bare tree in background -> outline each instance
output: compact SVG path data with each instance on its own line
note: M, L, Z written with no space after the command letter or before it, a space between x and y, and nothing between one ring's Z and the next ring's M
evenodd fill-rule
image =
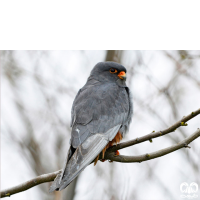
M6 122L6 130L3 130L3 133L10 142L18 145L21 155L32 171L35 177L36 176L62 168L64 161L61 157L64 148L66 150L67 143L65 138L70 138L69 118L66 122L57 114L56 109L58 102L59 95L64 95L71 99L75 96L76 92L73 88L56 84L53 87L58 95L54 96L48 93L48 87L52 87L51 80L46 80L37 73L39 60L48 56L48 52L36 52L32 51L28 52L30 59L36 59L34 62L35 66L33 71L26 70L20 67L14 51L1 51L1 62L3 67L2 72L8 81L12 90L14 96L13 103L18 114L21 123L24 129L24 137L19 138L16 134L15 130ZM33 111L36 113L30 113L24 98L22 97L23 91L23 87L20 86L20 80L27 76L33 80L40 93L44 102L45 107ZM41 199L54 199L56 200L65 199L67 195L69 199L73 199L75 188L74 184L71 185L67 191L66 190L61 193L48 194L49 184L39 186L40 189ZM49 139L49 134L48 129L55 133L53 140L52 149L50 152L45 151L44 142ZM46 132L41 132L38 138L37 126L40 120L45 124L49 124ZM52 154L54 153L55 161L52 160ZM35 115L34 117L30 115Z
M49 51L30 51L26 52L26 57L34 66L32 70L25 66L22 67L15 51L1 51L0 60L2 67L2 76L7 82L12 93L11 100L6 105L12 106L15 110L15 114L19 118L17 120L21 127L19 136L14 127L10 126L9 122L6 117L2 113L2 121L3 123L2 134L9 143L16 145L19 150L21 155L34 176L52 172L62 168L68 147L68 142L70 135L70 116L67 109L63 110L66 119L60 111L62 109L60 100L72 102L78 90L70 80L64 79L61 74L57 77L45 77L41 74L41 65L48 65L48 70L52 71L56 70L56 64L49 61ZM179 120L180 115L185 108L184 100L188 97L184 94L193 88L196 91L200 90L200 80L199 72L197 68L200 58L200 51L165 51L153 52L169 62L169 67L173 68L168 76L168 82L164 83L157 79L154 71L151 70L149 66L154 56L152 52L140 51L134 51L110 50L104 52L104 59L96 61L114 61L122 64L127 68L128 74L128 84L133 94L135 111L133 120L142 120L144 126L153 123L146 117L147 113L151 118L156 119L160 129L168 127L174 122ZM121 183L122 197L116 191L116 186L112 184L116 179L116 174L120 172L117 163L113 163L108 167L109 175L105 177L106 173L101 166L96 165L95 170L98 178L102 178L97 174L100 174L107 181L105 195L110 199L138 199L141 191L137 190L131 191L129 187L130 183L129 175L125 173L126 179ZM146 175L140 178L137 184L143 183L148 178L149 183L154 180L163 193L172 199L176 199L174 195L163 181L157 174L155 168L160 165L158 160L154 162L145 164ZM53 199L57 200L68 199L74 199L79 180L75 179L69 187L61 192L48 193L49 184L45 184L38 186L41 199ZM200 171L198 145L195 143L192 147L192 155L186 151L180 151L185 162L189 161L193 172L196 176L198 181ZM40 97L33 107L33 109L27 100L23 85L29 82L28 90L35 89ZM181 127L176 135L166 135L167 139L171 144L176 143L187 136L186 131ZM136 89L138 78L144 79L152 89L150 94L148 90L142 94ZM172 115L165 116L157 106L158 104L162 105ZM90 71L87 67L90 59L86 55L82 54L83 59L85 63L84 67ZM139 154L141 151L135 148L130 148L129 152L133 155ZM180 172L188 181L190 175L180 170ZM145 59L148 53L149 59ZM183 83L187 83L187 88ZM129 132L133 132L131 128Z
M199 79L194 72L196 72L197 66L193 63L194 59L199 59L199 52L194 52L194 55L192 55L186 51L171 51L173 52L162 51L163 56L172 61L172 65L176 68L169 78L168 84L164 85L155 78L152 71L149 70L148 63L145 63L141 52L139 52L136 61L131 65L129 65L128 71L132 72L132 78L128 80L134 80L134 76L137 76L140 72L140 68L144 68L148 71L145 75L150 85L153 85L156 89L153 95L145 98L148 100L138 98L137 95L134 95L134 103L143 111L142 113L146 113L148 112L158 120L160 124L165 127L169 126L172 121L177 121L179 116L178 114L182 110L181 105L181 100L184 100L184 91L189 90L183 85L179 85L181 77L187 78L186 82L190 82L190 88L195 87L200 89L199 85ZM185 162L189 160L193 170L197 177L199 177L200 170L199 159L197 159L199 153L196 147L197 146L193 146L195 156L191 157L187 151L183 151ZM155 108L154 100L163 96L167 101L168 108L173 115L168 120L161 115L161 111ZM153 167L147 163L148 175L148 179L156 178L164 193L172 199L174 199L173 195L169 191L167 187L160 179L155 172L155 163ZM175 136L167 135L168 139L175 143L179 143L180 139L186 137L187 135L183 128L177 130L181 132ZM140 117L141 112L139 111L134 113L134 118ZM187 181L190 177L190 174L184 174ZM133 197L137 199L137 191L134 191Z
M114 61L122 64L127 67L128 75L129 79L128 80L129 87L133 90L132 86L131 81L133 81L135 76L140 73L139 68L146 68L148 71L148 73L144 75L149 82L149 84L153 85L156 89L155 94L150 97L146 103L144 100L138 98L137 95L134 95L134 104L138 104L143 113L149 112L156 117L159 121L159 123L166 127L169 126L170 122L178 120L178 110L180 110L177 105L178 105L184 90L188 90L184 86L180 87L176 84L181 77L185 77L186 78L200 89L200 79L191 71L196 72L195 67L196 67L193 62L195 59L199 59L200 53L196 54L197 52L193 55L186 51L169 52L165 51L162 52L164 56L165 56L171 60L176 69L170 77L169 83L166 85L159 84L158 80L153 76L151 71L148 68L148 64L144 62L144 60L141 52L137 51L138 52L128 51L129 55L135 53L137 56L135 60L127 65L126 60L126 51L116 50L108 50L106 57L106 61ZM159 98L159 96L164 96L168 102L169 108L173 114L171 120L167 121L160 115L160 111L155 109L152 102L153 102L154 98ZM148 175L151 180L152 177L156 178L163 190L166 194L171 195L171 198L174 198L164 184L154 172L154 168L147 163ZM195 155L194 157L190 157L187 151L183 151L186 161L189 159L193 169L197 177L199 176L200 170L199 160L196 160ZM179 143L180 139L186 137L187 135L184 129L179 129L180 135L175 136L167 135L167 136L172 142ZM113 192L111 195L111 199L119 199L115 196L115 192L109 187L109 191ZM113 183L112 170L115 168L111 168L111 179L108 186L112 187L111 181ZM131 199L137 199L137 191L135 191ZM138 118L141 113L134 112L134 118ZM194 150L197 158L199 153L196 148L194 145ZM190 174L185 174L185 176L189 176L186 178L189 179ZM173 55L173 53L176 53L176 59Z

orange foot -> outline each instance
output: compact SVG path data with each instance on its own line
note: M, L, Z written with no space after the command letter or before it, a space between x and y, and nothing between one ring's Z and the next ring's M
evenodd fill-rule
M106 159L102 159L99 161L104 162L106 161Z
M118 150L115 152L115 156L119 156L120 154Z

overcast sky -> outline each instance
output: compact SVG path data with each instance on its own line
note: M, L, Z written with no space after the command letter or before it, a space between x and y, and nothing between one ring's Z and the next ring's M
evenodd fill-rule
M30 168L30 163L23 154L29 155L26 149L22 149L12 136L11 131L15 136L17 140L23 142L26 137L27 132L16 104L20 96L20 102L24 105L25 111L32 124L34 136L44 154L43 166L46 166L46 173L58 170L57 157L64 161L69 144L70 131L65 127L69 127L72 103L77 92L86 82L91 70L97 62L104 61L106 56L106 51L28 51L14 51L12 61L7 54L0 55L3 66L1 77L1 133L1 149L2 153L1 162L1 185L2 189L14 186L35 177L35 172ZM194 55L195 59L181 58L177 51L125 51L121 63L127 68L127 81L133 95L134 109L134 115L129 132L123 141L136 138L154 131L158 131L166 128L190 113L200 108L200 70L199 51L189 51L190 55ZM200 148L199 138L190 144L191 149L182 149L160 158L141 163L132 163L128 164L120 163L98 162L97 166L90 165L79 176L76 192L75 200L84 199L135 199L133 198L149 200L160 199L164 200L171 199L180 199L181 193L179 187L182 182L196 182L200 185ZM147 142L121 150L120 153L126 155L138 155L152 152L169 146L184 139L182 133L178 130L168 135L155 139L153 143ZM47 198L37 186L24 192L11 196L10 200L18 200ZM197 117L188 122L188 126L179 128L188 136L200 127L200 116ZM55 152L55 142L58 132L65 137L63 148L58 156ZM16 75L18 71L10 71L15 81L14 87L5 72L13 63L21 70L20 75ZM49 109L43 95L43 91L49 97L51 109ZM36 80L36 76L41 78L42 85ZM172 101L166 96L169 92ZM174 59L180 63L179 68ZM63 125L57 120L62 119ZM169 57L167 53L172 56L174 60ZM129 69L134 71L129 74ZM169 86L168 90L163 90ZM49 159L52 154L52 160Z

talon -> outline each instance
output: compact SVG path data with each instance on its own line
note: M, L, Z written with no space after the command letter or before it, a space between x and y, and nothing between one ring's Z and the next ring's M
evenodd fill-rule
M119 156L120 154L118 150L115 152L115 156Z

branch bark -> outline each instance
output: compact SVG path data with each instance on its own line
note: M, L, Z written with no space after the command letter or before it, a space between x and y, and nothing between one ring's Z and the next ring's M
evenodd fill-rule
M170 127L162 131L154 132L151 133L142 137L131 140L127 142L121 143L112 147L111 147L106 151L105 155L105 159L118 162L125 162L123 163L132 162L141 162L149 160L160 157L173 152L184 147L187 148L191 148L187 145L190 143L194 140L200 137L200 129L198 128L193 134L177 144L174 145L170 147L154 152L147 154L136 156L129 156L121 155L117 156L115 155L115 151L121 149L140 143L150 140L151 142L152 138L154 138L159 137L174 131L179 127L182 126L187 126L186 122L193 118L199 114L200 114L200 109L199 109L184 117L179 121ZM3 190L0 194L1 198L10 196L16 193L18 193L24 191L42 183L49 182L53 181L56 177L57 175L61 173L62 170L60 170L55 172L47 174L42 175L35 178L19 185L8 189ZM100 154L100 158L101 160L101 156Z
M19 185L8 189L2 190L0 194L2 199L4 197L9 197L14 194L27 190L35 186L46 182L50 182L54 180L58 174L62 172L62 170L58 170L60 171L52 172L54 173L44 174L39 176L35 178L23 183Z
M121 155L117 156L116 157L115 152L111 151L112 152L107 152L107 154L105 154L105 159L117 162L129 163L138 162L140 163L144 161L150 160L155 158L164 156L165 155L173 152L184 147L187 148L191 148L187 145L197 138L200 137L200 129L198 128L193 134L177 144L167 148L147 154L136 156L127 156Z
M181 126L187 126L186 122L198 115L200 114L200 107L199 109L186 116L185 116L179 121L175 123L175 124L164 130L156 132L153 131L152 133L145 135L139 138L136 138L132 140L115 145L109 148L108 150L113 151L113 152L118 150L121 149L141 143L146 141L153 140L151 139L156 138L167 134L174 131Z

